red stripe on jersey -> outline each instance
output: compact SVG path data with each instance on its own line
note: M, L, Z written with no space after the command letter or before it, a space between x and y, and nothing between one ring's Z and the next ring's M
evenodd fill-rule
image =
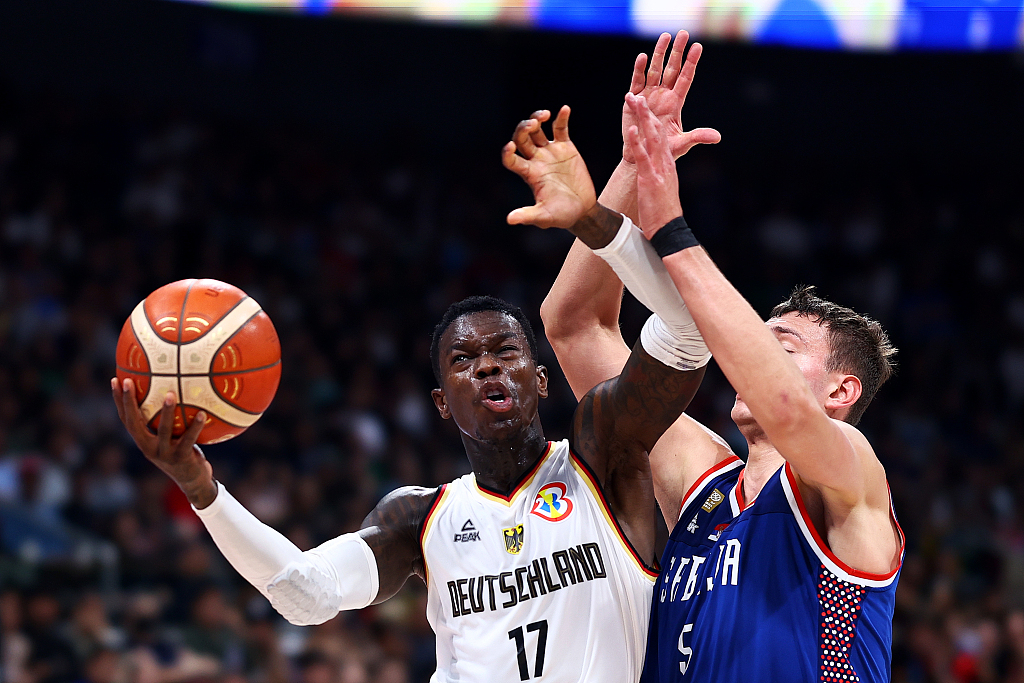
M424 537L428 529L431 518L437 509L442 499L447 488L448 484L444 484L439 487L432 504L426 516L425 517L420 530L419 541L422 548Z
M890 496L890 516L895 524L900 539L899 560L895 569L887 573L877 574L856 570L839 559L824 542L808 514L797 483L790 464L787 462L784 469L801 515L817 547L837 566L852 576L873 581L886 581L892 578L900 569L905 548L905 539L901 527L896 519Z
M691 486L681 500L680 515L685 508L688 500L695 492L704 487L713 476L715 474L724 468L742 460L737 456L730 456L710 468L701 475Z

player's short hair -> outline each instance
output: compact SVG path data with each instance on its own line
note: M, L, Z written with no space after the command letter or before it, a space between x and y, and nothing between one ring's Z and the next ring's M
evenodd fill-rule
M772 318L794 312L803 317L815 319L818 324L827 326L830 349L827 370L837 372L847 372L858 377L862 385L862 394L844 419L849 423L856 426L881 385L894 374L897 349L893 346L879 322L818 296L814 286L799 285L793 289L789 298L771 311Z
M493 296L471 296L450 305L434 329L430 349L430 357L433 371L439 386L441 385L440 354L439 344L442 335L454 321L466 315L481 312L494 311L508 315L517 321L526 336L532 359L536 362L539 355L535 333L528 318L519 307Z

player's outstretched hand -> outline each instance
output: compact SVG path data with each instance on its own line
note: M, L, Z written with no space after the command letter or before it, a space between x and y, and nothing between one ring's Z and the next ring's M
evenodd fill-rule
M543 110L534 113L532 117L519 123L511 140L502 151L502 164L525 180L534 194L535 205L514 210L507 217L508 224L532 224L542 228L558 227L569 229L596 203L596 193L584 161L568 136L569 106L562 106L552 126L553 139L549 140L540 125L550 117L550 112Z
M636 160L637 170L637 191L639 220L648 239L668 222L682 215L679 197L678 177L674 159L665 127L652 111L644 97L629 93L627 97L627 104L640 125L631 126L627 132L627 143Z
M681 119L681 111L695 74L696 67L702 53L702 47L698 42L692 45L684 61L685 48L689 37L687 31L681 30L677 34L665 66L665 54L672 37L666 32L659 37L650 61L650 67L644 72L648 62L647 55L642 53L636 57L629 93L645 97L650 109L662 124L673 157L678 158L684 155L697 144L715 144L721 140L721 134L713 128L698 128L688 131L683 130ZM623 159L630 163L636 163L627 139L628 130L639 123L627 102L622 108Z
M147 425L136 398L135 385L131 378L121 382L115 377L111 382L112 395L120 418L137 445L146 457L172 479L184 492L192 504L199 508L207 507L216 498L217 488L213 478L212 468L196 442L206 420L206 412L199 411L184 433L179 438L173 438L172 433L176 403L174 395L168 392L163 403L157 435L153 434Z

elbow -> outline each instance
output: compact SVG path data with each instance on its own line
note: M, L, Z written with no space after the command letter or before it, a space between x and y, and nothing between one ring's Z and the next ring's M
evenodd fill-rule
M602 312L595 309L590 302L564 298L552 290L545 298L540 307L540 315L546 338L557 351L559 344L567 344L579 338L581 334L589 334L597 331L610 330L618 331L618 311L617 306L612 312Z
M290 623L301 626L322 624L337 615L344 607L341 593L337 588L335 582L312 565L292 563L275 579L268 584L264 593L275 610Z
M335 617L341 611L338 606L327 604L318 604L314 601L301 599L296 600L287 598L282 599L271 596L270 601L273 608L288 622L297 626L306 626L319 625Z
M331 619L337 615L320 615L302 614L285 611L278 609L278 613L287 621L291 624L297 626L313 626L322 624Z
M554 341L552 337L557 338L561 335L564 336L566 333L559 314L560 302L554 297L552 292L549 292L543 301L540 307L540 317L544 328L545 334L549 341Z
M557 296L550 292L543 301L540 308L540 315L546 337L553 348L557 352L560 346L568 342L574 330L578 328L571 315L571 308L566 306Z

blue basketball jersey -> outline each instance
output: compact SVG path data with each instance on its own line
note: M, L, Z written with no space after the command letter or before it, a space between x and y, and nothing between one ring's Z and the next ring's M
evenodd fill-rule
M662 570L655 591L642 683L772 681L777 683L844 682L882 683L890 680L892 618L899 568L887 575L874 575L856 571L843 563L823 543L806 512L796 481L788 463L772 476L754 501L744 502L742 492L743 462L735 456L711 468L688 492L662 558ZM900 530L900 555L902 563L903 537Z

